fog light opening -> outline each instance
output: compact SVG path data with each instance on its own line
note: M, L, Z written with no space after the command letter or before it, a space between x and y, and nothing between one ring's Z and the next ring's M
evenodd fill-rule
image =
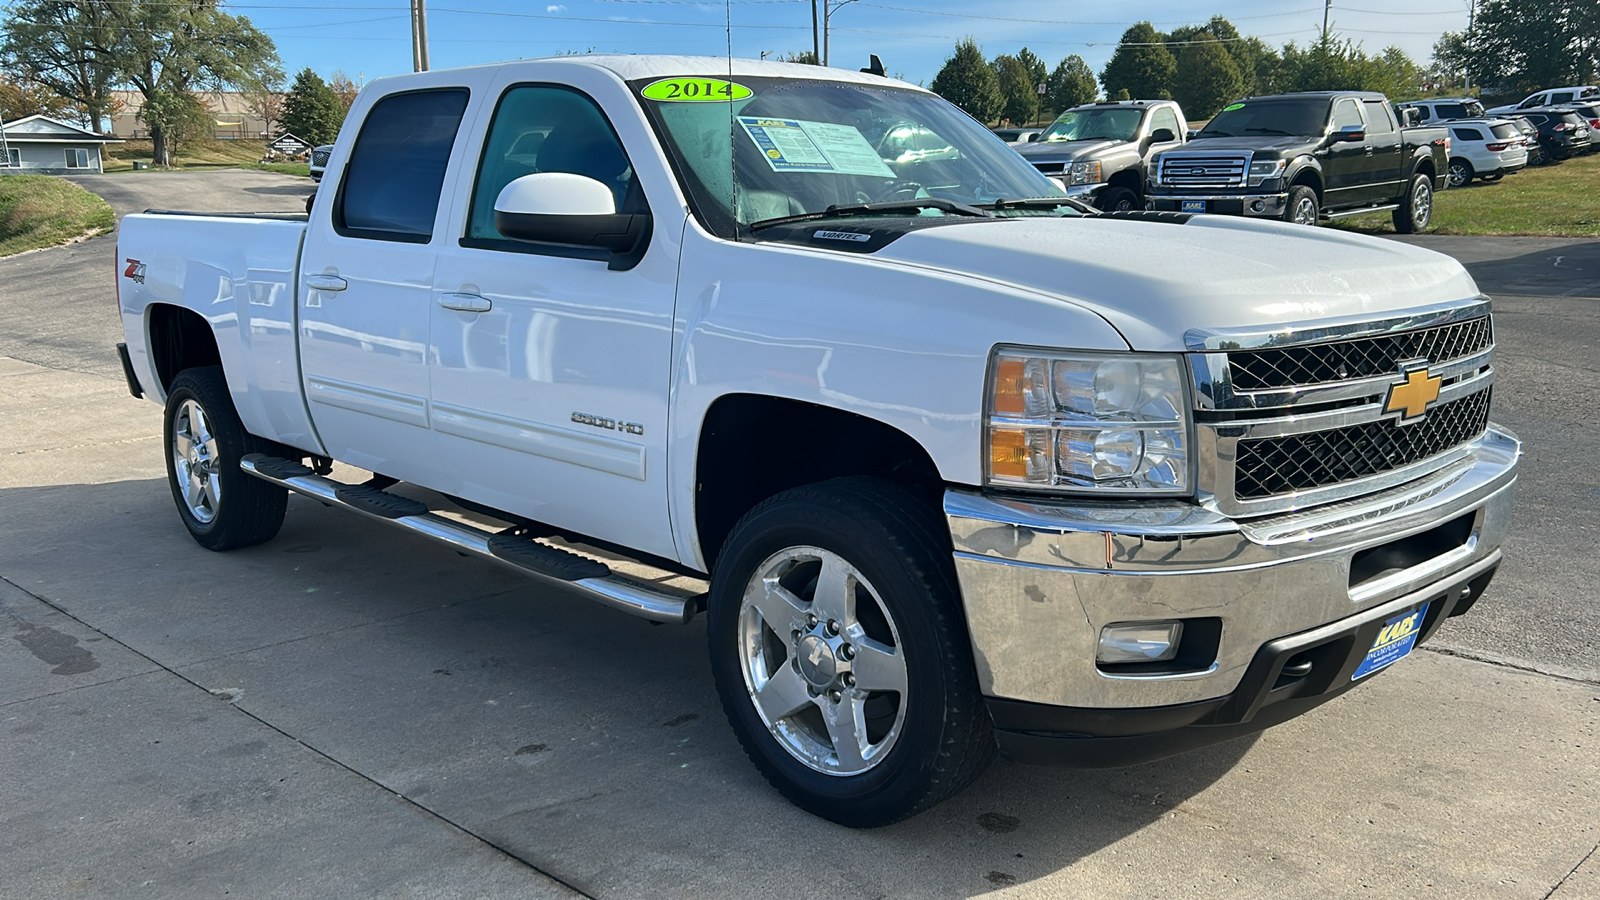
M1265 208L1265 203L1261 200L1256 200L1251 203L1251 210L1258 213L1263 212Z
M1097 662L1103 664L1148 663L1168 661L1176 658L1183 631L1183 623L1179 621L1166 622L1113 624L1104 627L1100 635Z

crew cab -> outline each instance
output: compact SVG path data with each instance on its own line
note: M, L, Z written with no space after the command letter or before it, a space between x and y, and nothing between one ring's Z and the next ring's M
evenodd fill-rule
M1219 217L1087 211L978 123L933 93L876 74L722 58L580 55L374 79L354 101L309 215L130 214L119 229L117 283L129 390L164 405L164 453L178 518L199 545L219 552L271 540L296 493L651 621L683 623L703 613L713 678L730 723L755 767L795 804L850 826L883 825L927 808L972 782L998 750L1018 759L1116 767L1266 728L1368 682L1477 601L1500 564L1520 449L1516 437L1490 422L1494 343L1490 304L1459 263L1430 251L1372 238ZM884 134L906 128L938 137L939 154L883 156Z
M1444 188L1448 166L1449 136L1441 126L1401 127L1387 98L1373 92L1307 92L1248 98L1226 106L1185 148L1159 154L1152 169L1146 203L1148 209L1269 217L1311 226L1324 219L1389 211L1396 230L1404 234L1425 230L1431 218L1434 191Z
M1125 211L1143 208L1147 163L1158 153L1181 146L1189 129L1181 107L1171 100L1131 100L1127 101L1103 101L1075 107L1062 113L1034 142L1016 147L1018 152L1039 171L1056 178L1066 187L1068 195L1092 204L1103 210Z

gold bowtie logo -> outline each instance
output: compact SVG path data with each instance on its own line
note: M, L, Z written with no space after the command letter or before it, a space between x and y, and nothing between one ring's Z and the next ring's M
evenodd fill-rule
M1412 368L1402 370L1404 380L1391 384L1385 406L1385 413L1400 413L1399 424L1410 424L1424 418L1427 408L1439 398L1442 376L1431 376L1425 363Z

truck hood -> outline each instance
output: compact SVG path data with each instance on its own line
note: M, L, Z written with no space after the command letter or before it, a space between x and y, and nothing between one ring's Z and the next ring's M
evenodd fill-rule
M1119 331L1134 350L1185 351L1184 333L1191 329L1240 329L1300 322L1375 318L1394 311L1477 297L1478 289L1463 267L1450 257L1402 243L1332 230L1219 216L1195 216L1180 224L1085 216L968 222L910 232L872 255L876 258L963 274L1053 296L1095 311Z
M1047 142L1043 141L1017 146L1017 151L1031 162L1058 161L1072 161L1089 158L1129 143L1125 141L1097 140L1083 140L1081 141L1059 141Z
M1195 139L1167 153L1227 151L1253 151L1257 154L1271 158L1310 152L1320 145L1321 137L1283 136L1241 136Z

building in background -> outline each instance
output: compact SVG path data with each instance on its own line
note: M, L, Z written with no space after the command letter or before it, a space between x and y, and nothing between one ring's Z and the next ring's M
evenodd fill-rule
M0 173L23 174L60 174L99 173L103 171L102 146L109 143L123 143L118 139L99 135L80 127L40 115L33 115L0 125L2 131Z
M218 139L260 139L267 136L267 122L251 111L250 95L236 91L197 92L195 96L203 102L211 112L215 125L213 135ZM142 93L132 90L112 91L116 111L111 117L111 135L124 140L149 138L149 128L139 117L143 102Z

